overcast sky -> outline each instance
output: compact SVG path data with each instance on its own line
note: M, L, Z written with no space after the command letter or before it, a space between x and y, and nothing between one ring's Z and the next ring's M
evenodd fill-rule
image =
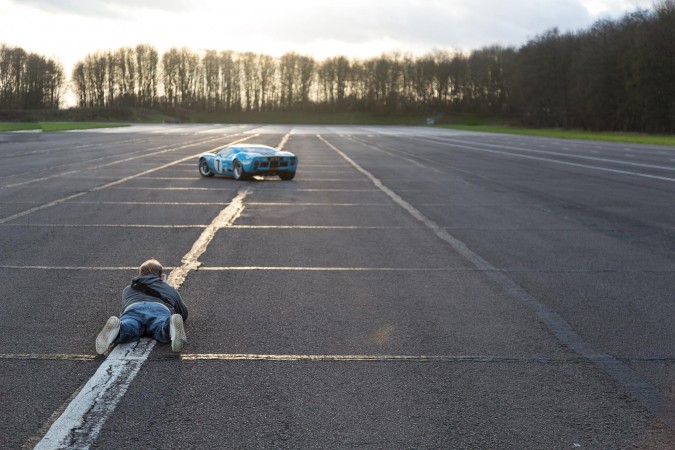
M602 17L616 18L638 8L651 8L654 0L283 0L0 0L0 44L16 46L62 61L69 76L73 64L96 50L111 50L143 43L153 45L162 53L172 47L189 47L195 50L205 49L251 51L276 56L293 51L320 59L336 55L364 58L390 51L410 52L419 55L438 49L467 51L494 44L517 46L548 29L556 26L562 31L583 29Z

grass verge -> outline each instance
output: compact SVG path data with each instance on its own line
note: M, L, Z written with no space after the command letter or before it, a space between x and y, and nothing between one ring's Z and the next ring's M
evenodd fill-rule
M0 132L21 131L62 131L86 129L121 127L129 126L127 124L115 123L85 122L37 122L33 123L19 122L17 123L0 123Z
M494 125L449 125L443 124L438 127L460 130L482 132L500 133L509 134L570 139L575 139L629 143L675 146L675 136L669 135L650 135L635 133L603 132L593 132L573 130L549 129L533 129Z

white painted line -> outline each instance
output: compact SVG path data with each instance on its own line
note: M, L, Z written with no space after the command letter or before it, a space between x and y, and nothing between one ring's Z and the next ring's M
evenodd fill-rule
M82 449L89 448L96 438L109 414L115 407L138 372L144 361L154 345L154 340L144 339L136 343L117 346L60 416L52 425L43 438L35 447L36 450L69 448L70 449Z
M306 203L284 202L250 202L246 204L249 206L304 206L302 207L310 206L333 207L356 207L389 206L399 206L394 203ZM439 206L448 206L445 203L444 204ZM434 206L438 206L440 205L431 205Z
M214 188L192 187L159 187L137 186L130 187L124 186L119 187L115 187L112 189L119 190L141 190L164 191L231 191L236 191L239 189L235 186L228 188ZM189 157L193 159L193 156Z
M442 240L448 243L453 249L500 286L510 297L531 309L556 337L562 343L575 352L592 362L615 380L636 398L660 420L670 428L675 429L675 405L671 402L656 388L626 364L614 357L598 350L585 340L556 312L541 302L503 272L497 269L479 255L468 248L463 242L451 235L443 228L425 216L418 210L385 185L377 178L321 136L317 135L320 140L340 155L357 170L372 180L372 183L415 218L424 224Z
M503 363L507 362L520 363L578 363L582 358L519 357L501 356L422 355L360 355L338 354L181 354L179 359L191 361L295 361L331 362L344 361L371 362L454 362Z
M215 140L220 138L212 138L175 147L171 147L167 148L167 146L157 147L161 151L147 153L155 149L147 149L134 153L143 153L139 156L136 156L114 161L109 163L59 173L37 178L33 178L21 182L0 186L0 189L7 188L11 188L29 184L42 182L50 179L57 178L82 172L99 169L135 160L175 151ZM92 161L86 161L87 164Z
M96 359L96 355L74 354L0 354L0 360L54 360L77 361L88 361Z
M160 205L183 206L224 206L228 204L227 202L153 202L131 201L102 201L98 202L90 201L75 201L73 202L66 202L69 204L99 204L122 205Z
M145 338L138 342L131 344L117 345L111 352L95 373L61 415L52 425L35 449L51 449L70 448L78 449L89 448L95 441L103 425L112 413L154 347L156 341ZM192 249L182 258L182 265L172 270L166 282L178 289L183 283L189 272L199 267L198 259L204 252L218 230L232 224L244 209L243 201L249 191L243 190L221 212L204 231L193 245Z
M224 266L220 267L216 266L203 266L198 270L203 271L348 271L363 272L370 271L393 272L455 272L476 271L476 269L456 268L383 268L374 267L370 268L366 267L304 267L282 266Z
M192 155L185 158L144 171L94 188L89 190L61 198L53 201L15 214L11 216L0 219L0 224L8 222L33 213L83 196L90 193L113 187L125 182L166 168L194 158L197 155ZM233 142L232 143L240 142L251 138L258 135L251 135ZM215 148L220 148L223 146L219 146Z
M331 362L349 361L364 362L407 362L465 362L488 363L524 363L561 364L586 362L585 358L576 357L566 358L554 358L543 356L519 356L473 355L394 355L372 354L361 355L347 354L237 354L199 353L191 354L185 353L179 355L178 359L185 361L296 361ZM55 360L59 361L88 361L95 360L98 356L87 354L0 354L0 360L47 361ZM624 356L620 360L635 362L646 362L669 363L675 362L675 357L658 357ZM161 360L165 358L157 358Z
M458 143L473 145L480 145L520 151L531 153L536 153L590 160L595 161L646 168L671 171L675 171L675 167L636 163L604 158L599 158L568 154L556 152L532 150L523 148L472 142L453 139L450 141L440 141L428 139L422 139L438 143L443 143L447 145L454 145ZM657 176L635 172L613 169L597 166L593 166L546 158L518 154L502 151L484 149L476 147L460 147L467 149L531 159L545 161L560 164L586 168L597 170L638 176L655 179L670 181L675 181L675 178L670 178Z
M304 178L300 178L300 179L303 183L308 182L348 182L352 183L357 182L368 182L370 181L365 179L359 178L324 178L314 179Z
M292 129L285 135L284 135L282 139L276 148L279 150L283 150L283 149L285 145L289 139L291 134L292 134L293 130Z
M228 228L243 229L338 229L361 230L361 229L368 230L400 229L412 229L415 227L386 226L347 226L313 225L235 225Z
M146 224L62 224L54 223L50 224L38 223L34 224L28 223L0 223L0 227L42 227L87 228L166 228L176 229L185 228L206 228L207 225L196 224L176 225Z
M87 270L98 271L133 271L138 270L138 267L128 266L84 266L80 267L76 266L43 266L31 265L27 266L13 265L0 265L0 269L23 270L70 270L83 271ZM164 268L168 270L169 266Z
M156 180L177 181L194 181L202 179L198 176L190 177L149 177L145 176L147 177L140 177L137 179L148 180Z
M391 157L394 157L402 159L412 164L425 170L430 171L441 174L442 171L433 166L429 166L425 165L414 159L409 158L402 156L398 153L386 150L382 148L366 142L360 139L352 137L348 140L359 143L365 146L381 152Z

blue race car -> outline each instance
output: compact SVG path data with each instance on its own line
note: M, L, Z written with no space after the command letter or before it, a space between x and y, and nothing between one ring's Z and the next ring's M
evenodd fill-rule
M292 180L296 172L298 159L292 152L280 151L269 146L250 144L235 144L224 147L214 153L208 152L199 154L198 165L200 176L211 177L217 174L221 175L230 176L238 180L248 180L254 175L277 175L283 180Z

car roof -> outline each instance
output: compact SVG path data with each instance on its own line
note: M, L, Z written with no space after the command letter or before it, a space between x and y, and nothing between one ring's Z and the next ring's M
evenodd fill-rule
M226 147L227 148L231 148L244 151L249 150L253 151L262 149L278 151L278 150L272 147L264 145L256 144L249 144L241 145L237 144L233 144Z

